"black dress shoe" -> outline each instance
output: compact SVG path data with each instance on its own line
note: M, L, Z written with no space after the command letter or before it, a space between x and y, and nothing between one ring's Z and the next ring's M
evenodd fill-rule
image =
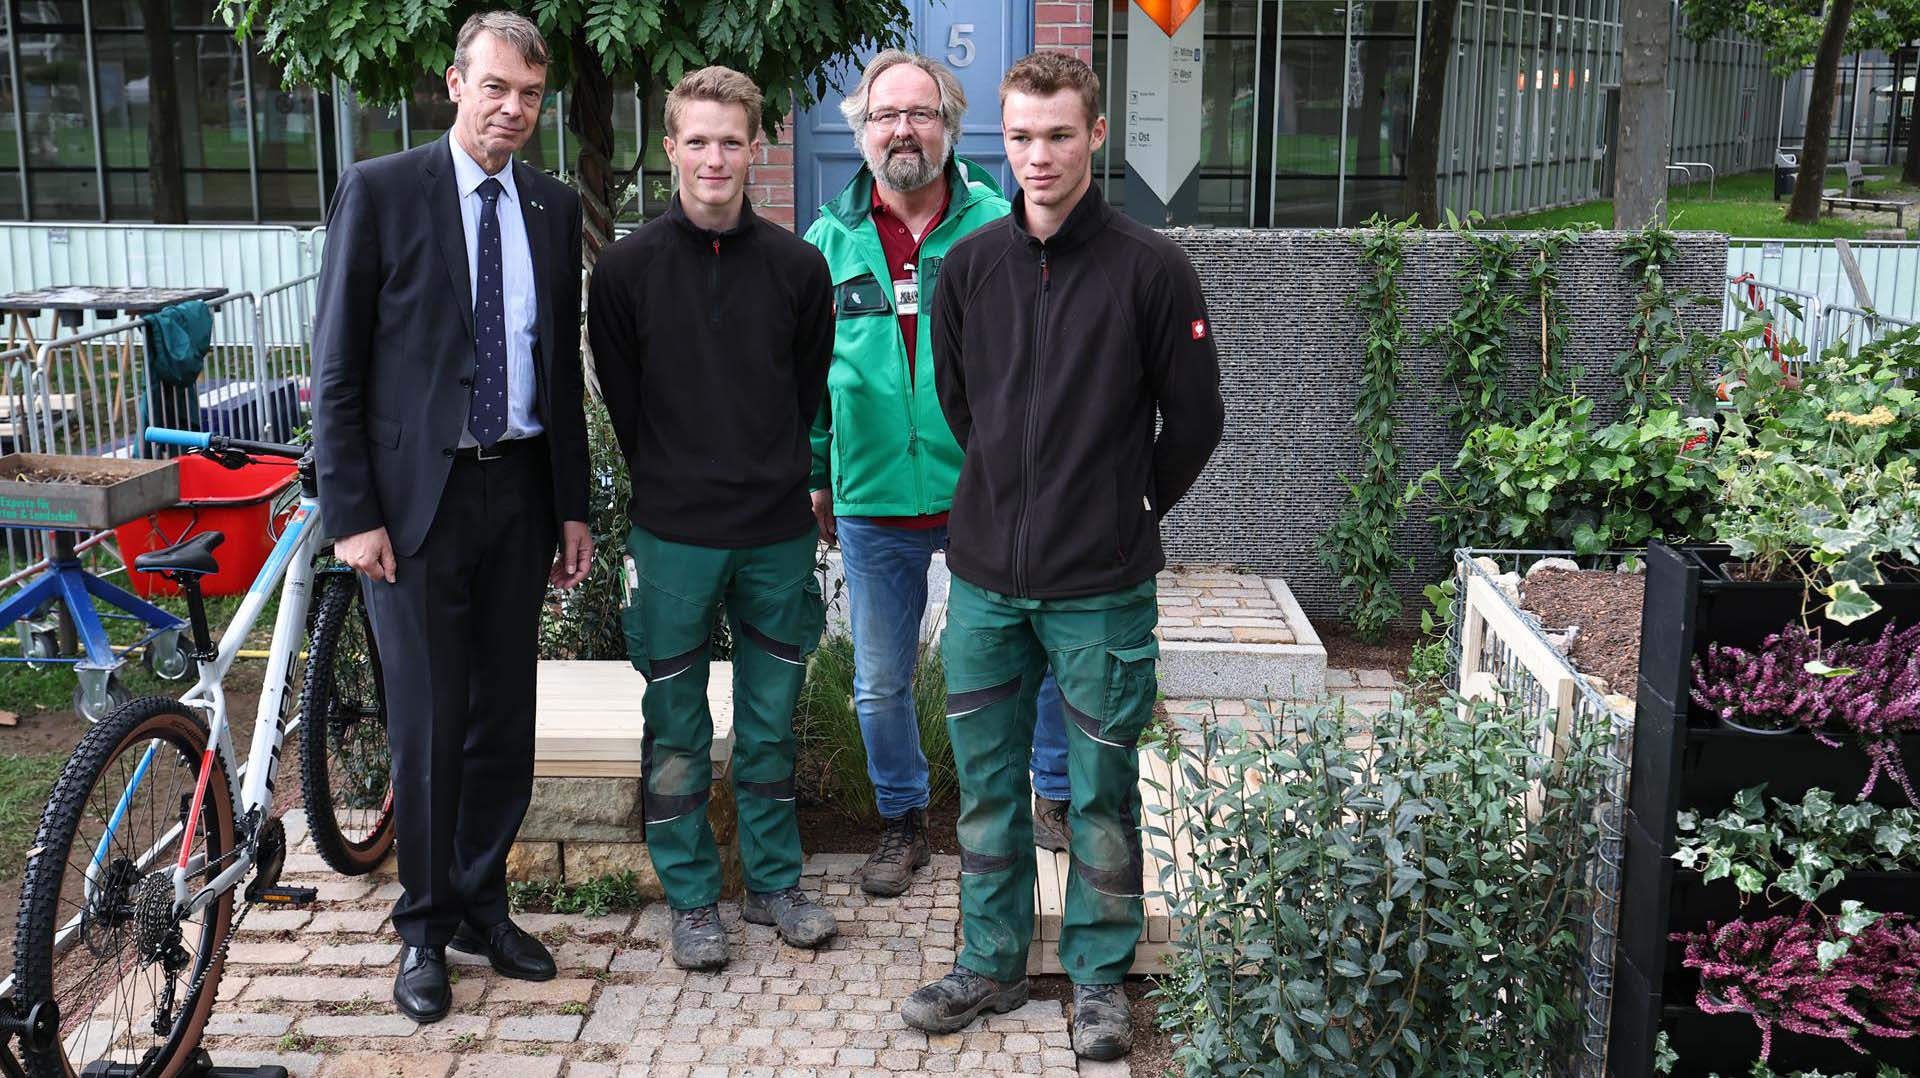
M403 948L399 970L394 983L394 1000L402 1014L418 1023L425 1024L438 1021L448 1014L451 1004L451 990L444 948L407 946Z
M543 943L507 919L482 932L463 922L456 931L450 946L459 951L487 957L495 971L506 977L531 981L545 981L553 979L557 972L555 961Z

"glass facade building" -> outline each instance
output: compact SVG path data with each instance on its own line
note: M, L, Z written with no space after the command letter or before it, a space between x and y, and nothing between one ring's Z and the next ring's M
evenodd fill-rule
M1399 214L1426 0L1206 0L1197 223L1248 226L1351 226L1378 212ZM1462 0L1452 47L1440 153L1440 201L1458 212L1509 213L1604 197L1609 123L1619 65L1619 0ZM342 87L283 89L279 69L221 25L216 0L168 0L182 134L189 220L317 224L343 164L431 141L443 133L453 114L440 78L423 75L410 98L395 109L364 106ZM147 164L150 56L139 0L0 0L0 220L152 220ZM1807 78L1773 76L1756 45L1731 37L1697 44L1676 33L1671 79L1674 121L1673 161L1710 161L1722 175L1768 165L1775 144L1797 144ZM1915 49L1890 54L1863 54L1845 63L1834 136L1856 160L1895 160L1914 98ZM658 141L662 93L639 94L617 86L615 164L638 182L620 217L636 221L664 206L669 172ZM1123 204L1128 0L1094 3L1092 59L1104 78L1112 132L1097 164L1110 197ZM553 172L571 163L565 93L551 92L526 158Z

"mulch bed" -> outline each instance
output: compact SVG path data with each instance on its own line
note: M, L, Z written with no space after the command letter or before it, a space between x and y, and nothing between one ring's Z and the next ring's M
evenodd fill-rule
M1359 640L1346 625L1329 619L1314 626L1327 653L1327 669L1383 669L1393 672L1397 678L1405 673L1411 660L1413 648L1424 640L1416 628L1393 629L1383 642L1375 644Z
M1547 568L1522 581L1523 606L1536 615L1547 632L1560 632L1571 626L1577 628L1568 656L1582 673L1604 678L1610 692L1634 696L1637 682L1645 577L1608 570L1570 571Z

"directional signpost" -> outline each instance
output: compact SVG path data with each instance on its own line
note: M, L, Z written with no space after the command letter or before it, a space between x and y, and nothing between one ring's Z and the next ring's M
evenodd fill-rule
M1204 0L1130 0L1132 10L1127 38L1127 85L1124 122L1127 209L1130 216L1150 224L1191 223L1197 219L1197 191L1202 127L1201 94Z

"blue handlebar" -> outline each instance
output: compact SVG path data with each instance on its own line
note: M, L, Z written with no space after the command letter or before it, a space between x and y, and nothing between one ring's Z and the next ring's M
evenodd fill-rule
M205 449L209 447L211 437L208 433L177 430L168 428L150 426L145 429L145 440L150 443L177 446L196 449Z

